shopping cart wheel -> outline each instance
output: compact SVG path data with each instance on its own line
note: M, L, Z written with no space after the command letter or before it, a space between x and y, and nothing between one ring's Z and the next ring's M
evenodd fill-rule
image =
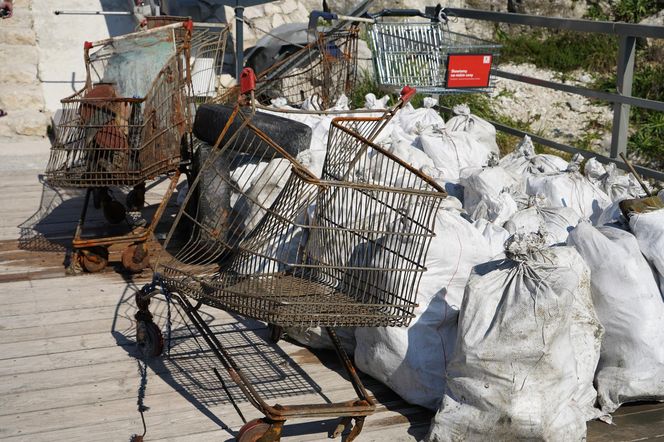
M136 342L139 350L142 356L150 358L159 356L162 353L164 345L164 340L160 329L153 321L139 320L136 327Z
M269 339L272 343L276 343L275 344L279 342L283 335L283 328L280 326L273 324L268 324Z
M131 272L136 273L141 271L149 266L149 254L144 245L142 244L132 244L125 249L122 254L122 264L125 269Z
M104 247L92 247L94 248L84 249L80 251L80 255L81 263L85 270L91 273L95 273L101 271L107 266L108 262L108 250Z
M113 224L117 224L124 221L126 211L124 206L119 201L111 200L106 202L102 205L103 209L103 213L105 218L109 223Z
M256 442L267 433L270 429L271 425L262 419L255 419L248 422L242 426L238 433L236 440L239 442Z

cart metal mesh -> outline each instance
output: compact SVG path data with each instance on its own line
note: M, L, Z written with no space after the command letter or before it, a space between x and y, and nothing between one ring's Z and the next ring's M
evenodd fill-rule
M196 23L193 26L190 39L191 89L189 96L194 97L196 104L206 103L216 96L220 89L219 78L222 73L226 55L226 49L230 43L230 31L228 25L224 23ZM190 18L175 16L145 16L147 29L153 29L158 27L187 22ZM176 32L176 38L183 43L186 36L185 28L178 28Z
M439 94L489 92L494 88L495 82L494 76L489 73L491 66L499 55L500 45L471 36L449 31L446 23L433 21L424 23L385 21L377 21L370 29L371 47L374 59L374 68L378 82L383 86L391 88L399 88L405 85L415 86L419 92ZM464 61L461 57L470 55L482 56L481 63L486 65L486 81L474 81L471 86L463 85L463 77L468 74L463 67L459 69L448 69L450 62L459 60L463 66ZM451 74L454 78L450 83Z
M186 92L189 84L188 55L189 32L182 38L183 24L176 24L89 44L85 48L88 77L85 88L62 101L63 113L57 129L45 175L50 186L67 187L132 186L166 172L176 169L180 158L181 140L190 127Z
M210 305L282 326L403 326L409 323L416 305L416 294L433 228L434 215L445 192L430 179L359 135L356 131L370 132L380 122L370 118L337 118L333 122L326 167L326 179L319 180L251 124L251 114L238 112L225 127L230 128L233 118L242 119L241 129L222 133L218 145L197 175L184 206L177 217L155 270L157 281L167 289L199 300ZM199 216L192 195L198 195L198 204L215 204L217 216Z
M255 91L257 101L262 104L270 104L271 99L284 97L289 105L298 106L308 99L312 100L319 109L326 109L332 106L342 94L349 95L357 83L357 41L360 30L355 25L345 29L339 29L326 32L317 32L313 41L265 71L258 74ZM218 102L225 103L235 103L240 92L239 85L228 90L219 97Z

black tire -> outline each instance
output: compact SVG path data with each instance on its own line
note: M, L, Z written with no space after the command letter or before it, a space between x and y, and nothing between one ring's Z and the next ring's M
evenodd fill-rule
M137 321L136 342L140 353L143 358L150 358L160 356L164 347L164 340L160 329L154 322L150 321Z
M252 124L265 133L277 144L294 157L310 147L312 133L311 128L302 123L274 115L257 112L252 119ZM193 128L194 134L197 138L211 145L215 143L229 119L233 111L233 106L203 104L198 108ZM222 145L241 127L242 119L237 117L232 123L230 129L222 141ZM240 146L238 152L253 151L256 146L248 145L245 151L244 146ZM255 152L259 157L266 152ZM238 139L243 139L244 134L240 134Z

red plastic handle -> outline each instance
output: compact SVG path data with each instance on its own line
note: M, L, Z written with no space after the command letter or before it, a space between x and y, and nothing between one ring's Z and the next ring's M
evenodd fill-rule
M91 49L93 47L93 43L89 41L85 41L84 44L84 49L87 50Z
M256 77L254 72L252 68L247 67L242 70L240 77L240 86L242 94L246 94L250 92L255 90L256 82Z
M404 103L407 103L417 92L416 88L408 86L405 86L400 93L401 99Z

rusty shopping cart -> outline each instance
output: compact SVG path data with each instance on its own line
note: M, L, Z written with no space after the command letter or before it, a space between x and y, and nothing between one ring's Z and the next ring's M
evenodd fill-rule
M84 48L87 76L85 88L62 100L63 113L55 132L55 137L45 175L49 186L63 188L87 188L81 215L73 239L73 256L68 271L84 269L93 272L103 269L116 252L120 252L123 266L130 271L139 271L149 265L149 254L146 245L162 215L191 154L191 116L193 109L190 54L218 43L228 31L224 28L192 39L193 23L187 20L93 43L86 42ZM168 175L169 183L149 225L142 218L140 211L144 205L146 181ZM121 226L105 226L100 230L86 232L84 228L91 198L95 209L101 209L109 224L121 224L128 211L134 218L128 228ZM126 197L126 208L115 196L132 187ZM214 67L199 74L213 76Z
M349 95L357 83L357 43L359 32L358 24L348 23L332 27L318 27L315 20L310 22L308 33L309 43L292 52L285 52L278 61L267 69L258 73L255 92L258 103L268 105L273 98L285 98L288 105L297 106L308 100L318 109L326 109L332 106L341 95ZM235 103L240 93L240 84L223 92L217 101L224 103Z
M446 12L439 6L433 8L428 6L424 12L414 9L389 9L370 15L369 33L374 63L375 76L379 84L388 88L399 88L403 83L417 88L421 92L436 94L469 93L490 92L494 87L495 80L491 70L499 54L500 45L471 36L450 31ZM419 17L419 21L404 21L415 17Z
M253 110L237 106L222 130L212 153L191 186L217 196L217 216L200 218L187 203L179 212L156 265L153 282L137 293L137 341L145 356L157 356L162 350L163 340L149 310L150 298L159 294L179 304L246 397L265 417L245 423L236 438L241 441L279 441L284 422L291 418L341 417L335 436L356 422L346 440L351 441L360 433L365 418L376 408L334 332L334 326L407 326L412 319L419 279L426 269L424 261L433 230L434 216L445 193L435 182L361 135L381 126L381 117L341 117L333 120L322 180L300 165L287 149L278 145L252 124ZM328 404L267 405L239 365L207 325L197 309L204 304L272 324L274 329L285 326L325 326L358 397L353 400Z

